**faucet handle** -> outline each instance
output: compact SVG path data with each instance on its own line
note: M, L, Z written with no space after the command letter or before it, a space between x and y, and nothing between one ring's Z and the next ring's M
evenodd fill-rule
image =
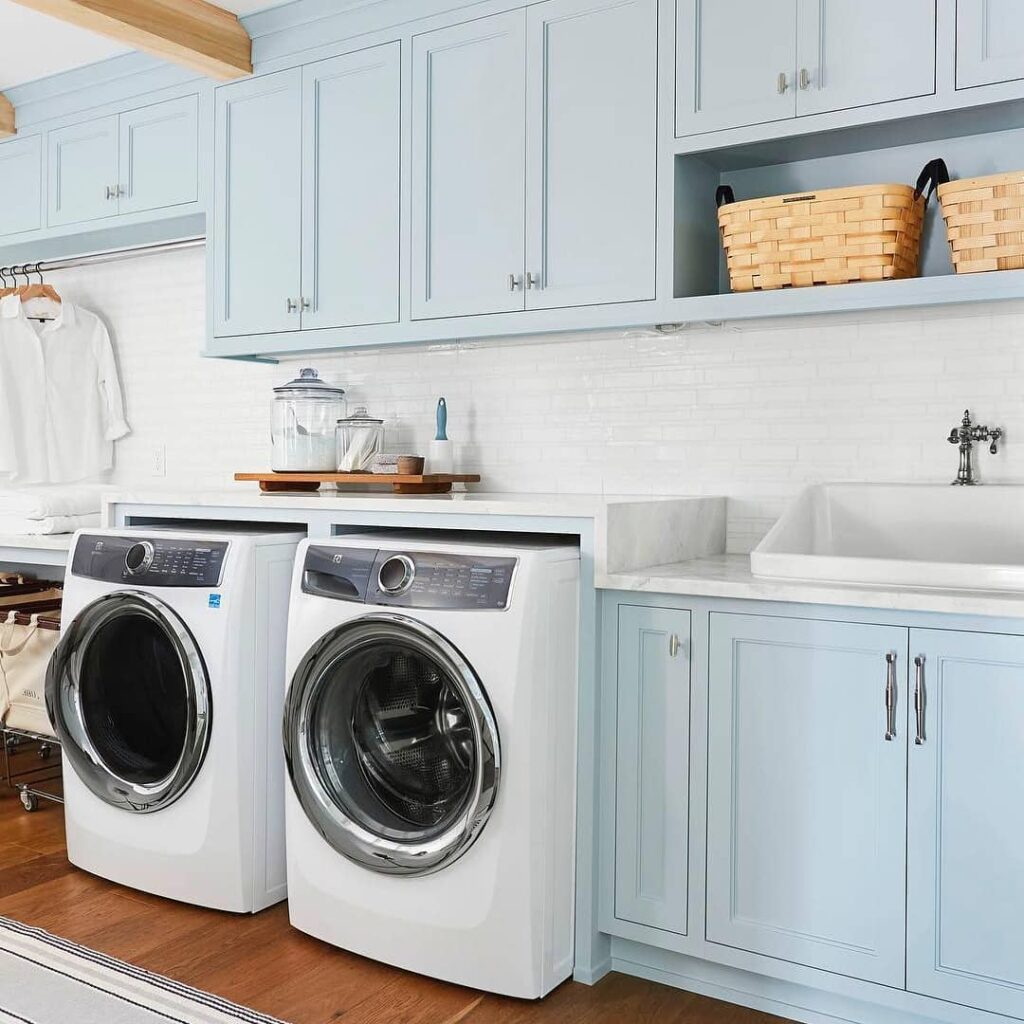
M1003 436L1004 432L1002 428L994 428L989 433L989 435L991 442L989 449L990 454L994 455L998 452L997 443Z
M960 443L960 434L957 428L954 427L950 432L947 440L951 444L956 445Z

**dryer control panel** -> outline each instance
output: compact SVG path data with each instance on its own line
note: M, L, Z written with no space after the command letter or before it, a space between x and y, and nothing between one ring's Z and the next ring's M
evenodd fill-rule
M408 609L502 610L508 607L517 558L476 555L311 545L306 554L302 583L303 593L340 600Z
M208 541L139 535L139 537L83 535L77 543L72 564L73 575L110 583L120 583L143 587L180 587L213 588L220 586L225 558L229 545L228 541Z

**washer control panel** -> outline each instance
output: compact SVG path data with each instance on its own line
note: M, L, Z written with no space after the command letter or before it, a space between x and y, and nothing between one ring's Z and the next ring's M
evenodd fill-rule
M508 607L517 562L516 558L311 545L307 551L301 587L305 593L339 600L409 609L502 610Z
M73 575L110 583L126 583L134 586L216 588L221 584L225 559L229 545L228 541L211 541L141 536L137 537L83 535L77 543L72 564Z

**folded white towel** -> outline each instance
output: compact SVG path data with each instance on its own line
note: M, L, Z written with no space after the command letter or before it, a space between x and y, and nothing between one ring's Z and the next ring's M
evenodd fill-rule
M99 512L85 515L53 516L38 518L29 518L11 515L0 515L0 535L17 536L39 536L74 533L77 529L99 527L101 517Z
M109 486L93 484L65 486L56 485L5 489L0 489L0 516L13 516L28 519L43 519L55 516L75 516L101 512L103 494L115 489Z

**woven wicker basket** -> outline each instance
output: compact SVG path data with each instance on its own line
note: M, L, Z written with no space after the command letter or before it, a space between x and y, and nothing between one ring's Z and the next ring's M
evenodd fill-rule
M938 193L955 271L959 274L1001 270L1024 269L1024 170L984 177L951 181L939 185Z
M924 171L917 187L895 184L842 188L735 202L728 186L719 187L717 196L719 225L733 292L916 277L919 272L920 241L928 195L922 194L927 177Z

